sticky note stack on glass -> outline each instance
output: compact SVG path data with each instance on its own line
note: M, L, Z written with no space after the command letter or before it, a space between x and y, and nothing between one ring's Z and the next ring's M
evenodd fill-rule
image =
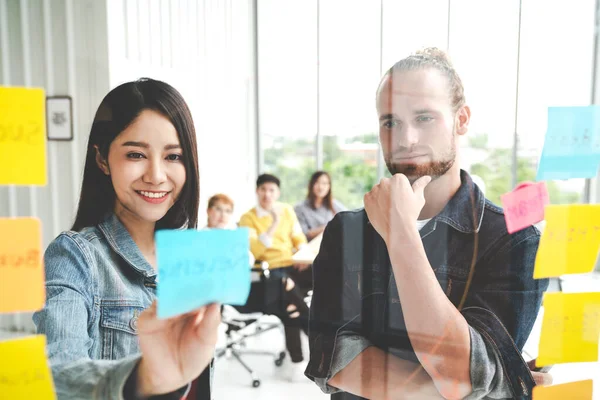
M21 399L52 400L56 399L53 382L46 355L46 338L43 334L18 339L0 342L0 399Z
M40 310L43 306L45 301L45 279L42 258L41 222L35 218L0 218L0 313L25 312Z
M251 280L249 254L249 232L247 228L233 230L214 229L197 231L193 230L165 230L156 232L156 246L158 270L157 292L158 306L157 314L161 318L166 318L191 311L201 306L215 302L234 305L244 305L249 295Z
M548 205L545 210L546 226L542 234L535 261L534 274L535 279L560 276L565 274L588 273L594 269L600 245L600 205L586 204L575 204L573 205Z
M537 367L559 363L580 362L591 362L598 361L598 343L600 339L600 292L580 293L570 293L554 292L544 294L543 304L544 310L542 325L542 332L539 345L539 353L536 363Z
M43 89L8 87L0 87L0 185L46 185L47 180L46 163L46 132L45 109L45 95Z
M583 107L548 107L548 125L541 157L538 166L536 181L558 179L583 178L592 178L596 176L600 162L600 137L598 133L600 129L600 106L587 106Z
M533 400L591 400L593 393L593 380L586 380L550 386L535 386L533 389Z
M516 187L514 191L503 195L501 197L508 232L511 234L541 221L544 219L544 208L549 202L549 197L547 188L545 182L533 183L525 182Z

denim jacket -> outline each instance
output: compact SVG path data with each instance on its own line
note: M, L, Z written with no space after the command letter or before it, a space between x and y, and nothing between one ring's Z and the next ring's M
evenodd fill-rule
M530 227L512 234L507 233L503 210L487 200L465 171L461 171L461 186L443 210L419 231L430 264L442 289L451 302L458 308L469 325L471 343L470 374L473 391L468 398L530 398L535 382L520 353L534 324L548 280L533 280L533 269L540 235L536 228ZM309 331L310 360L305 374L335 399L360 398L340 391L326 384L330 378L346 366L367 347L373 345L404 359L418 362L408 336L395 280L387 248L383 240L371 225L364 210L339 213L326 228L319 253L313 265L314 289L310 312Z
M115 215L111 214L98 226L86 228L79 232L68 231L61 234L50 244L45 253L46 291L46 307L32 316L38 332L47 336L47 349L57 393L59 399L119 399L128 398L129 393L124 394L125 383L136 367L141 357L137 335L137 323L139 315L155 300L156 284L156 272L146 260L125 228ZM199 390L203 399L210 399L210 371L204 371L199 383ZM167 398L182 398L186 387Z

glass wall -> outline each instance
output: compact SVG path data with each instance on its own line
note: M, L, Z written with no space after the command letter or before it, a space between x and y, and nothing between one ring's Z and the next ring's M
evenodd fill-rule
M594 20L595 0L583 0L572 2L565 0L546 1L542 0L523 0L522 16L520 70L518 116L518 138L519 172L528 178L534 176L547 127L547 106L585 106L591 103L592 74L594 47ZM555 203L576 203L582 200L584 179L572 179L567 181L555 181L547 182L551 201Z
M317 97L317 22L316 3L303 0L292 0L283 2L279 0L259 0L258 5L258 83L260 112L259 116L260 142L262 148L264 164L260 171L275 173L282 181L282 201L293 203L305 195L308 178L316 167Z
M377 177L378 147L377 118L374 104L375 92L380 76L380 3L376 1L354 2L350 8L347 0L320 1L319 13L319 132L323 145L323 169L331 173L333 196L350 208L361 207L364 194L376 183Z
M473 113L468 135L461 139L461 167L476 175L488 198L500 204L500 195L511 190L516 182L534 180L546 128L547 106L588 105L591 99L594 0L570 1L516 0L493 1L467 0L430 0L415 2L392 0L327 0L297 1L258 0L259 28L258 45L260 138L265 162L258 170L280 175L283 185L282 199L293 204L305 197L308 176L316 169L325 169L332 174L334 195L350 208L362 207L362 196L388 171L380 167L377 118L375 110L375 93L381 74L395 62L420 48L434 46L447 50L464 84L467 103ZM572 203L582 200L584 180L547 182L552 203Z
M500 203L500 195L512 189L512 149L514 138L516 111L515 110L518 52L519 0L509 0L489 2L483 2L475 0L461 0L451 2L450 29L450 54L465 87L466 102L471 107L472 117L467 135L461 139L462 151L461 163L463 168L478 176L484 182L486 196L495 203Z

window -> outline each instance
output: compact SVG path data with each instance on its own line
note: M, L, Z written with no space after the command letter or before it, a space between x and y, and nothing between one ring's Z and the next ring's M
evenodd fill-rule
M534 178L547 127L547 107L552 106L587 106L591 101L595 1L591 0L572 2L564 0L550 2L541 0L529 0L523 3L522 18L519 97L518 112L518 167L525 180ZM578 203L582 198L585 179L574 179L566 181L547 181L551 203Z
M484 2L474 0L451 1L451 10L449 42L450 56L463 82L465 89L466 102L471 108L472 116L467 135L461 138L461 167L479 178L487 197L496 204L501 204L500 196L512 189L512 147L514 142L516 89L517 81L519 5L519 0Z
M396 62L420 48L436 46L441 49L447 49L448 29L448 0L429 0L409 1L383 0L382 30L383 34L382 53L382 67L384 72Z
M377 180L378 136L378 125L375 107L375 95L380 76L380 3L375 1L363 1L350 4L345 0L319 1L319 130L323 143L323 168L331 174L333 195L348 208L362 208L364 194L371 189Z
M378 170L379 156L378 129L374 101L376 88L382 73L397 61L420 48L433 46L448 50L452 61L463 81L467 103L472 108L472 118L468 133L461 141L461 167L469 171L483 188L488 198L499 205L501 195L513 189L515 183L534 179L546 129L547 107L555 105L586 105L590 103L594 24L594 0L583 0L573 4L563 0L551 2L532 0L524 2L517 0L486 2L475 0L424 0L415 3L391 0L349 2L341 0L287 1L259 0L260 133L264 157L263 171L280 175L283 185L282 200L294 203L305 197L307 178L319 167L332 174L334 196L351 208L362 206L362 197L382 175L390 176L385 167ZM584 180L548 181L552 203L572 203L581 200Z
M282 201L294 204L305 197L308 180L316 165L316 143L317 121L316 95L317 91L316 34L316 3L311 3L304 0L283 1L275 0L259 0L258 5L258 52L259 74L259 120L261 144L263 150L264 164L260 171L276 174L282 181Z

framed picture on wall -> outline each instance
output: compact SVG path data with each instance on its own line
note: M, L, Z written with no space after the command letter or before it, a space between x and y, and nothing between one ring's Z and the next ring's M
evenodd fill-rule
M52 96L46 98L46 113L47 135L48 140L69 141L73 139L72 101L71 96Z

